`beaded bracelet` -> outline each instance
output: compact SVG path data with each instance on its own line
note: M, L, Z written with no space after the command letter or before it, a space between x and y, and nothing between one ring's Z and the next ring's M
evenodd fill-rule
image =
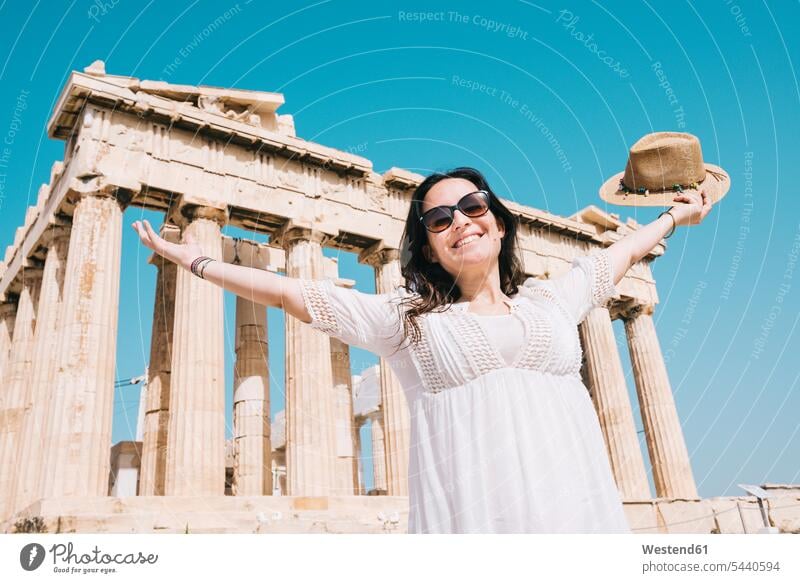
M195 275L198 275L197 271L197 268L201 262L208 258L205 256L197 256L199 257L195 258L191 264L190 269L191 273Z
M198 270L202 264L206 264L214 260L210 257L204 256L198 256L192 263L190 269L192 274L198 277L202 278L202 272Z
M657 219L664 215L664 214L668 214L672 220L672 226L668 234L664 236L665 239L670 237L674 233L676 226L676 222L674 216L669 212L672 210L671 208L664 211L658 215Z

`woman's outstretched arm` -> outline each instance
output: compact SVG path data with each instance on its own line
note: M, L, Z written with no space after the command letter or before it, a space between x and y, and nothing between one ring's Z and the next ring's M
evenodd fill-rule
M311 322L311 316L306 309L299 280L258 269L216 261L207 264L203 274L204 279L250 301L271 307L280 308L296 318L307 323ZM154 230L147 220L134 222L132 226L144 245L159 255L185 269L190 271L192 261L204 253L197 243L190 239L184 245L170 242L161 237Z
M612 266L612 277L615 285L620 281L631 266L649 253L672 228L672 219L665 214L654 221L619 240L607 248ZM702 191L691 190L675 196L674 201L680 203L672 207L669 212L674 218L676 226L700 224L710 211L712 206L710 198Z

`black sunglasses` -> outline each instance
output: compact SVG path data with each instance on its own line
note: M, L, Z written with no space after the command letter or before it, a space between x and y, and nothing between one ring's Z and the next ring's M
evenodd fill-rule
M490 207L489 200L489 193L484 190L479 190L465 195L458 201L456 205L448 206L444 205L435 207L427 211L421 215L420 220L428 231L438 233L443 231L450 227L453 222L455 210L459 210L466 216L472 218L477 218L487 213Z

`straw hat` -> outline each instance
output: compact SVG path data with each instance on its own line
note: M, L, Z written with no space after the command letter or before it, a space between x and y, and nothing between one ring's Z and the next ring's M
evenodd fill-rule
M625 206L673 206L675 196L684 190L703 189L713 204L725 196L730 186L730 178L722 168L703 161L700 143L697 137L691 134L675 132L656 132L644 136L631 147L625 171L617 174L607 180L600 189L600 197L608 203Z

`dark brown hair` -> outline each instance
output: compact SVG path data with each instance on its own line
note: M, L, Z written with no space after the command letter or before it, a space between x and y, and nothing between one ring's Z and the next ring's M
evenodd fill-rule
M459 167L448 171L429 175L413 192L402 240L401 259L401 273L405 280L405 289L411 294L402 300L404 340L409 339L415 344L421 340L421 333L418 318L428 312L438 312L448 308L450 304L460 299L461 293L453 278L440 264L429 262L423 250L428 243L427 231L420 219L424 199L429 190L440 181L450 178L460 178L470 181L477 189L486 191L489 195L491 213L503 223L505 230L498 259L501 291L507 295L515 295L526 278L518 255L517 244L518 217L502 204L479 171L470 167Z

